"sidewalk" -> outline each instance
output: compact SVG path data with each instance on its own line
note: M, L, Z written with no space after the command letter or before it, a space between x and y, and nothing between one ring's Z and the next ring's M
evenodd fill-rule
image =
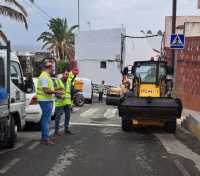
M182 115L181 121L178 122L181 123L181 127L182 126L188 130L196 137L200 140L200 112L196 111L188 110L189 109L184 109Z

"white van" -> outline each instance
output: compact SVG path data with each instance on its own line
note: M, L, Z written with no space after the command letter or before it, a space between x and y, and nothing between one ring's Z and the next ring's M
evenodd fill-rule
M2 101L0 103L0 144L4 147L9 147L7 148L14 147L14 146L17 134L17 130L22 130L25 126L25 95L26 89L30 88L30 82L25 82L28 84L25 84L20 63L15 53L11 53L10 50L10 46L9 41L7 45L8 46L0 46L0 69L1 67L0 74L0 80L1 78L0 84L1 90L5 90L5 94L7 94L6 98Z
M93 91L92 80L87 78L77 77L76 76L75 80L82 81L83 83L83 88L81 94L82 94L84 98L86 103L92 103L93 95Z
M11 53L10 70L10 74L11 78L10 85L11 90L10 93L10 111L13 117L14 117L15 125L16 125L18 130L22 130L25 126L25 118L26 114L25 109L26 102L25 95L25 85L22 72L21 66L17 56L15 53Z

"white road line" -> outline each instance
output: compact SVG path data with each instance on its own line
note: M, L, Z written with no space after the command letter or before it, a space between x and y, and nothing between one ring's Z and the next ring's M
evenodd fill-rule
M38 140L37 142L35 142L30 146L26 149L28 150L32 150L36 148L40 143Z
M81 117L87 117L92 115L99 110L97 109L99 108L91 108L86 111L80 114Z
M104 117L109 119L110 118L111 118L115 117L117 110L118 109L106 109L108 110L104 113Z
M4 167L5 168L0 169L0 174L4 174L11 169L14 165L20 161L20 159L18 158L16 158L14 159Z
M94 126L107 127L121 127L121 125L115 124L107 124L93 123L69 123L72 125L86 126Z
M68 147L66 147L63 153L59 155L54 165L47 175L48 176L61 176L66 168L66 167L71 165L72 161L72 160L75 156L75 154L74 150Z
M168 152L175 155L179 155L183 157L193 161L195 164L196 168L200 171L200 155L199 155L195 153L190 149L186 146L177 140L174 135L170 134L155 134L155 135L161 142L164 147L167 151Z
M7 150L0 151L0 154L4 154L10 152L10 151L14 151L24 146L26 144L24 143L17 143L15 147L10 149L5 149Z
M80 110L80 108L75 107L74 109L73 107L73 112L76 112Z
M174 161L174 162L176 166L182 174L184 176L191 176L187 170L185 168L180 162L181 161L175 160Z

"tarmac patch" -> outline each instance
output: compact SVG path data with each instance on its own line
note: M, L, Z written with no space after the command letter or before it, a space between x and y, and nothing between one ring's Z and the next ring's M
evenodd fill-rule
M63 171L67 168L66 167L71 165L72 161L76 155L75 156L75 152L74 149L73 149L68 146L69 147L66 147L63 153L59 155L56 161L54 166L53 167L49 172L47 175L48 176L60 176L65 172Z
M122 131L118 128L108 127L110 128L106 128L100 129L100 132L106 136L111 136L120 132Z

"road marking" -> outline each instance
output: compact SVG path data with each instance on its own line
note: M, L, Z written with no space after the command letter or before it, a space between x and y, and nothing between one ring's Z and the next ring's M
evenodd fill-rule
M109 119L110 118L114 118L116 114L117 110L118 109L106 109L108 110L104 113L104 117Z
M72 149L68 147L70 146L66 147L63 153L59 155L56 161L54 166L53 167L49 172L47 175L48 176L60 176L62 175L64 171L67 166L71 165L72 161L72 160L75 156L75 153L73 149Z
M87 117L92 115L99 110L97 109L99 108L91 108L86 111L80 114L81 117Z
M10 152L10 151L14 151L24 146L26 144L24 143L17 143L15 147L13 148L4 150L0 152L0 154L4 154Z
M191 176L185 168L181 163L180 161L176 160L174 160L174 162L176 166L182 174L184 176Z
M121 127L121 125L115 124L107 124L93 123L73 123L73 122L69 124L73 125L86 126L94 126L107 127Z
M80 108L75 107L74 109L73 107L73 112L76 112L80 110Z
M18 158L13 159L9 164L8 162L8 165L1 169L0 170L0 174L4 174L9 170L17 163L21 160Z
M174 135L170 134L155 134L155 135L161 142L164 147L167 151L168 152L175 155L179 155L183 157L193 161L195 164L196 168L200 171L200 155L199 155L195 153L190 149L188 148L183 144L176 139Z
M28 150L32 150L37 147L40 143L38 140L37 142L35 142L30 146L26 149Z

